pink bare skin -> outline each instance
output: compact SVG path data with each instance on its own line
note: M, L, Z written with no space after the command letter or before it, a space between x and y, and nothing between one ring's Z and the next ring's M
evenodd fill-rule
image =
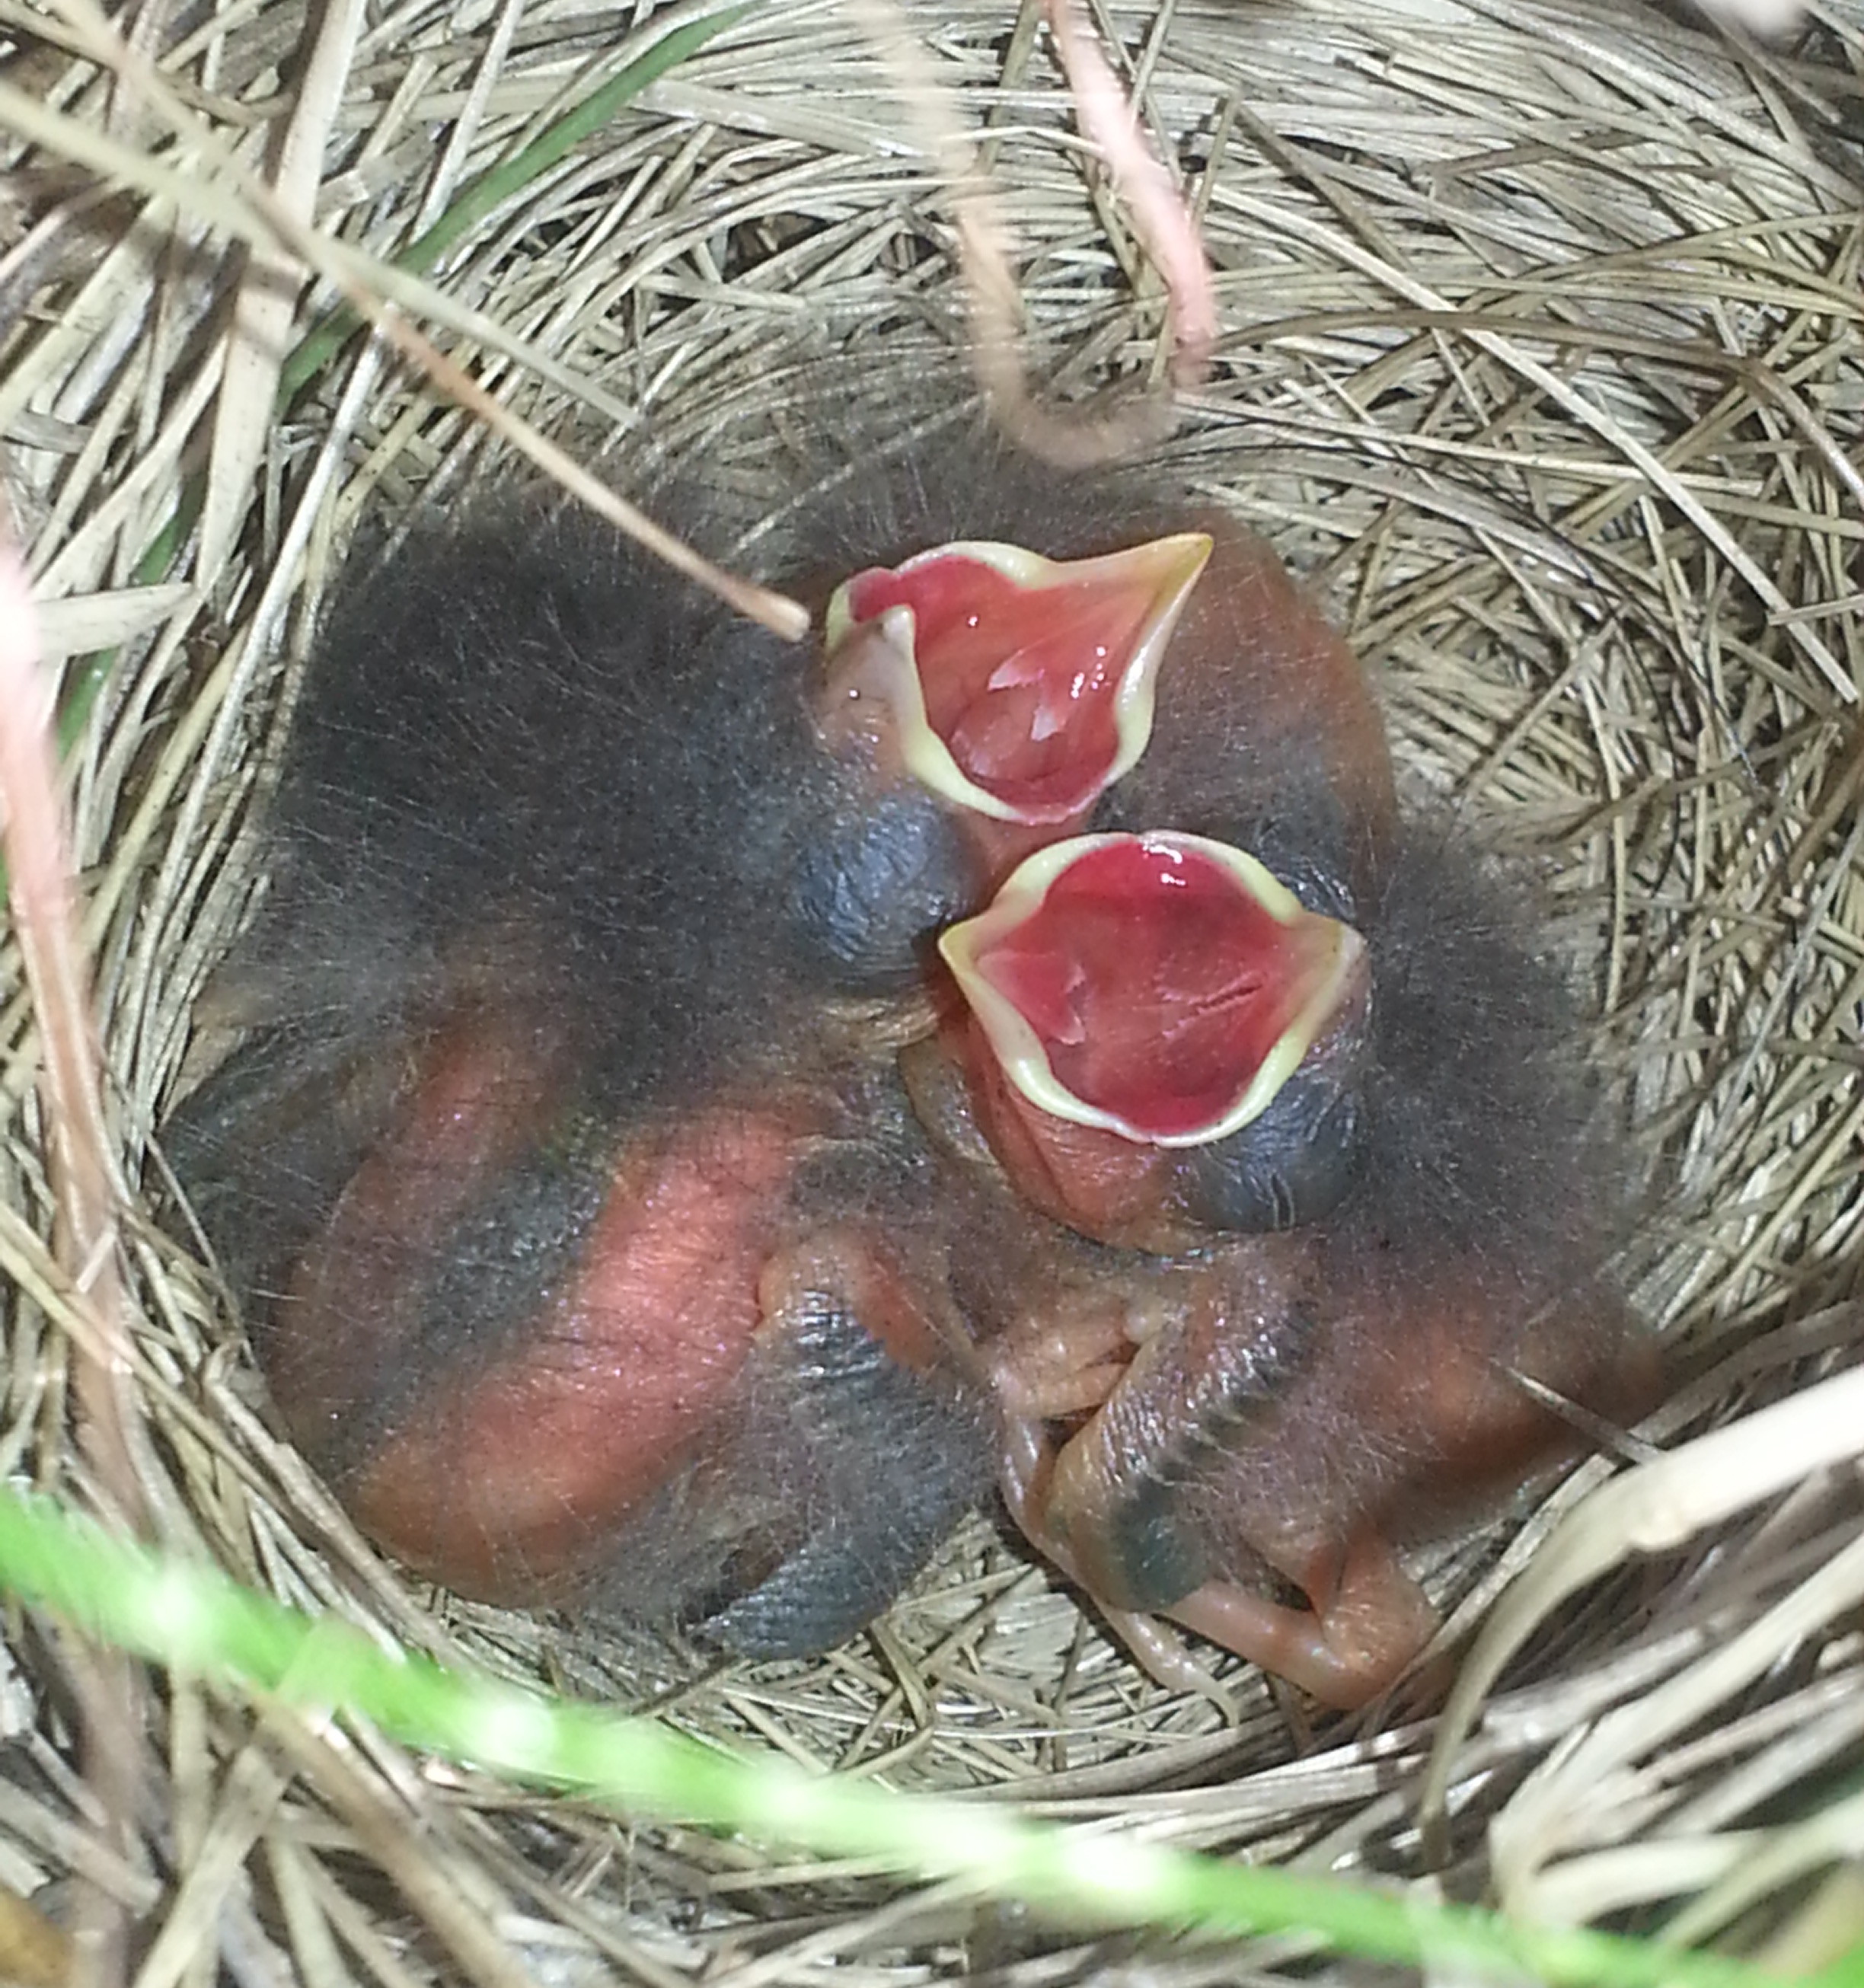
M516 1009L482 1002L407 1054L410 1077L389 1122L300 1258L261 1344L272 1395L294 1436L337 1483L358 1525L411 1568L466 1595L516 1607L571 1603L598 1589L630 1553L633 1524L673 1481L699 1472L685 1497L689 1527L715 1508L770 1506L781 1533L783 1499L805 1469L774 1436L749 1474L717 1465L753 1412L749 1391L779 1390L831 1320L844 1320L908 1376L934 1376L957 1330L935 1249L815 1211L797 1192L798 1175L829 1123L821 1099L778 1087L637 1128L597 1161L593 1186L560 1203L512 1202L510 1179L563 1142L563 1057L541 1047ZM568 1241L553 1268L501 1300L498 1277L561 1236ZM448 1280L461 1237L495 1236L482 1274ZM868 1428L880 1455L900 1432Z
M1517 1371L1606 1415L1633 1412L1649 1399L1655 1377L1622 1309L1598 1290L1532 1318L1541 1292L1473 1262L1426 1266L1339 1239L1307 1234L1239 1241L1206 1261L1107 1269L1088 1290L1066 1290L1022 1318L988 1349L1001 1415L1000 1476L1010 1510L1033 1545L1094 1596L1143 1659L1175 1685L1197 1680L1184 1652L1144 1618L1162 1615L1290 1680L1329 1706L1356 1708L1395 1683L1428 1642L1437 1618L1399 1557L1404 1542L1452 1522L1578 1445L1571 1429L1514 1379ZM1305 1607L1272 1598L1277 1581L1301 1591Z

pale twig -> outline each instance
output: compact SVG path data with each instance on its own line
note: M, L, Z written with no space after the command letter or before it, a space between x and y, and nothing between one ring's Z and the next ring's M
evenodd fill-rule
M1864 1370L1853 1370L1744 1418L1612 1479L1567 1518L1500 1602L1460 1675L1444 1712L1419 1807L1427 1826L1440 1818L1458 1748L1483 1696L1538 1624L1563 1600L1632 1554L1653 1554L1673 1547L1815 1472L1864 1452ZM1649 1733L1649 1717L1639 1709L1639 1729Z
M305 273L294 257L255 245L249 252L235 297L217 405L195 571L198 584L213 585L249 502L249 487L267 445L282 360L288 346ZM347 83L364 14L361 0L337 0L307 12L308 59L303 62L293 107L278 150L272 192L279 208L303 226L312 222L328 137Z
M1783 34L1798 25L1805 11L1800 0L1696 0L1703 12L1754 32L1766 36Z
M802 641L810 624L807 609L786 597L723 572L597 480L520 417L478 387L466 373L405 322L356 269L357 259L316 228L299 220L263 182L242 171L228 150L188 110L153 66L125 45L91 0L56 0L57 5L93 56L140 89L178 135L195 147L234 194L241 211L235 231L255 245L285 248L339 289L357 312L435 381L576 495L662 560L787 641ZM0 89L0 115L74 157L93 150L68 120L58 119L10 88ZM164 190L167 177L152 162L118 158L111 169L154 190Z
M1027 451L1062 468L1081 468L1130 455L1162 438L1172 424L1169 401L1145 399L1103 414L1059 414L1031 396L1022 351L1020 287L1010 262L1012 235L998 197L895 0L847 0L847 4L886 69L889 84L944 185L958 244L958 260L969 314L970 360L1000 425Z
M54 679L42 664L26 572L9 536L0 527L0 800L12 922L39 1028L46 1148L56 1204L57 1257L92 1327L87 1340L73 1344L84 1450L102 1496L121 1522L140 1523L144 1510L125 1429L134 1411L117 1259L118 1187L102 1100L100 1067L53 742ZM140 1777L140 1698L129 1664L117 1656L78 1657L72 1668L84 1716L86 1772L112 1836L125 1843L134 1825ZM120 1906L93 1888L86 1906L90 1958L99 1980L117 1973L124 1923Z
M1206 376L1217 333L1217 314L1211 272L1197 227L1170 175L1140 128L1135 106L1121 88L1077 0L1044 0L1058 58L1070 85L1083 133L1102 151L1115 188L1128 201L1138 235L1167 286L1174 342L1173 374L1181 386L1197 386Z

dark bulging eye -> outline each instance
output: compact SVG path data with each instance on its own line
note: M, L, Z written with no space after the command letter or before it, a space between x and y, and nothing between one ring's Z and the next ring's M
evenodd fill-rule
M1192 1217L1213 1227L1238 1234L1284 1232L1328 1215L1347 1196L1357 1178L1364 1141L1364 1112L1357 1085L1336 1072L1296 1073L1259 1117L1224 1139L1187 1151L1186 1200Z
M925 970L925 949L938 930L968 909L976 888L973 858L959 830L934 796L913 790L893 793L821 819L797 862L790 903L807 972L818 969L840 992L881 994L905 991L919 982Z
M1336 805L1328 802L1286 816L1274 816L1250 825L1239 842L1288 888L1305 909L1351 924L1357 922L1360 909L1348 877L1352 869L1345 823Z

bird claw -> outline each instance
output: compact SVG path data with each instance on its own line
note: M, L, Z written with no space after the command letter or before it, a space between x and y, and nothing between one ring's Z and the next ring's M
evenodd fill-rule
M1357 1708L1393 1683L1434 1633L1436 1614L1375 1527L1361 1523L1341 1545L1296 1546L1292 1540L1351 1526L1349 1511L1287 1513L1284 1524L1212 1526L1209 1500L1192 1502L1200 1482L1220 1478L1224 1454L1275 1442L1283 1404L1308 1349L1257 1327L1253 1356L1240 1356L1236 1297L1206 1270L1179 1279L1178 1301L1138 1280L1124 1308L1103 1288L1098 1304L1025 1320L999 1344L991 1368L999 1409L1000 1475L1010 1513L1034 1547L1090 1594L1149 1673L1170 1687L1223 1696L1161 1617L1294 1682L1331 1707ZM1253 1561L1297 1585L1310 1599L1308 1608L1286 1605L1240 1584L1220 1570ZM1270 1280L1271 1303L1287 1302L1291 1286L1287 1276Z
M1392 1686L1421 1653L1439 1625L1437 1614L1383 1542L1368 1537L1358 1543L1325 1608L1298 1609L1277 1603L1230 1582L1209 1582L1165 1611L1176 1622L1297 1685L1322 1703L1339 1709L1357 1709Z

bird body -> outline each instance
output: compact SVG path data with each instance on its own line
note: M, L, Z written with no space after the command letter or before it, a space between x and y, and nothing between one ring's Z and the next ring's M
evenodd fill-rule
M1568 1445L1559 1422L1509 1378L1517 1368L1609 1415L1632 1402L1639 1336L1602 1273L1622 1208L1580 1077L1573 1009L1516 904L1456 841L1401 811L1378 704L1355 659L1259 543L1131 476L1060 483L1039 467L951 448L857 492L803 505L773 565L833 600L817 644L794 650L739 622L585 519L521 499L430 529L345 594L313 656L270 819L270 894L226 972L247 1037L171 1124L176 1165L238 1286L279 1414L366 1530L419 1572L493 1600L661 1618L756 1656L823 1648L884 1608L995 1474L1027 1536L1126 1625L1162 1611L1347 1702L1390 1680L1429 1621L1393 1547L1456 1498ZM1175 1029L1216 999L1163 941L1145 951L1162 1022L1115 974L1131 924L1061 961L1064 1018L1132 1109L1078 1125L1066 1086L1031 1101L937 949L969 919L1026 936L1021 865L1066 872L1091 847L1206 850L1243 919L1222 1004L1266 974L1272 1024L1233 1030L1210 1127L1176 1104L1159 1144L1145 1071L1182 1066ZM1117 723L1069 702L1081 684L1125 705ZM1263 1598L1291 1580L1308 1608Z

